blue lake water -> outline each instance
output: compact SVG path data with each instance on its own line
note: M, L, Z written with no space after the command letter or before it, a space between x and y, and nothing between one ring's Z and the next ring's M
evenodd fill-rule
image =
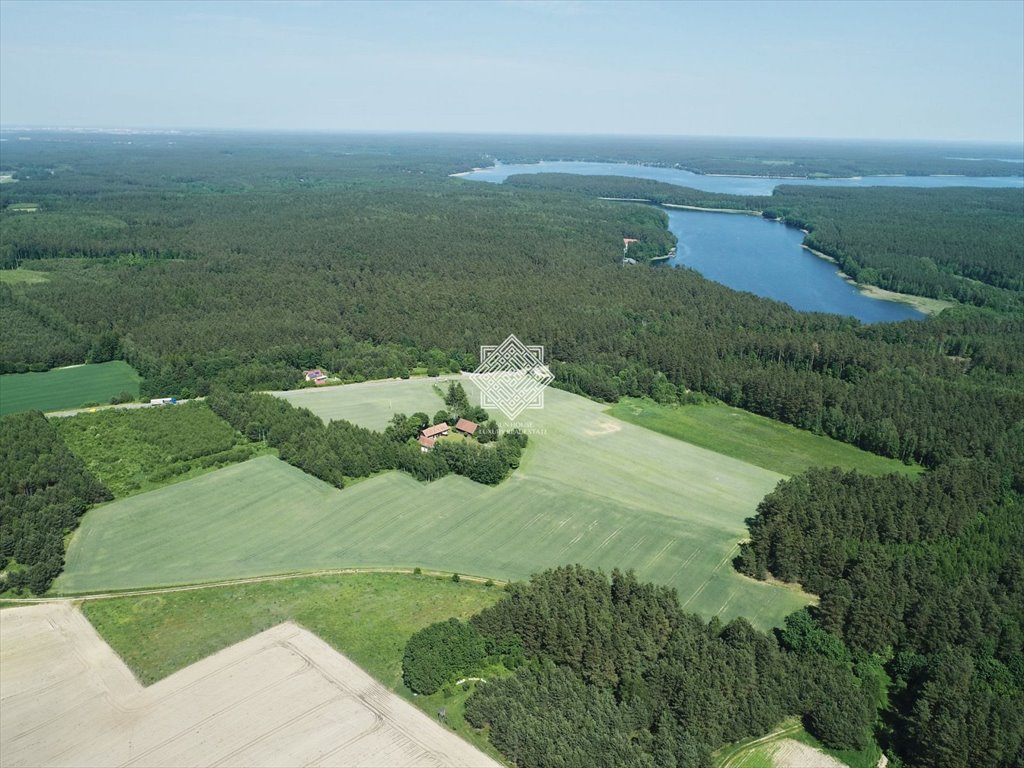
M988 177L942 176L875 176L821 179L703 175L680 169L628 164L563 161L548 161L531 164L501 164L467 173L463 177L471 180L501 183L509 176L518 174L563 173L582 175L614 175L654 180L711 192L746 195L769 195L779 185L850 187L900 187L933 188L956 186L991 188L1024 188L1024 176Z
M924 318L924 314L905 303L870 297L843 278L835 265L802 249L803 233L785 225L753 216L667 209L670 230L678 237L677 256L665 264L692 268L709 278L732 288L788 303L798 310L850 315L869 323ZM527 173L567 173L581 175L615 175L656 180L711 192L750 195L769 195L778 184L844 187L867 187L876 186L930 188L961 186L989 188L1024 188L1024 177L896 176L873 176L845 179L790 179L774 177L709 176L678 169L624 164L563 161L552 161L533 164L500 164L461 175L468 180L501 183L511 175Z
M803 233L782 223L765 220L755 216L666 209L670 230L678 237L677 256L664 264L691 267L706 277L735 289L785 302L799 310L849 315L869 323L924 318L923 314L906 303L882 300L865 295L854 285L840 277L836 265L818 257L801 247Z

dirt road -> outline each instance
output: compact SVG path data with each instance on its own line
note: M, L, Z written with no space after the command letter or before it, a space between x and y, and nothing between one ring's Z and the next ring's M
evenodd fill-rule
M201 590L239 585L336 575L379 573L413 574L415 570L406 568L339 568L254 577L178 586L93 594L74 594L39 597L9 598L1 598L0 602L29 605L72 601L77 602ZM490 580L497 587L505 586L506 582L485 577L460 574L460 579L476 583L485 583ZM422 570L422 575L428 577L449 577L449 573L440 571Z

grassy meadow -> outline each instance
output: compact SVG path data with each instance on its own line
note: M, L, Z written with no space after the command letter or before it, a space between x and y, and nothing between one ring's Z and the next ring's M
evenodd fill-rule
M48 273L19 267L16 269L6 269L0 270L0 283L9 285L28 284L32 284L48 282L50 278Z
M444 391L449 380L459 377L445 376L441 378L373 381L344 385L343 387L307 388L274 393L297 407L308 408L326 421L344 419L374 430L383 430L395 413L411 414L422 411L432 417L437 411L445 407L442 399L434 390L434 385Z
M442 704L449 708L449 724L475 745L494 753L488 742L457 718L469 693L458 689L446 696L440 691L430 697L414 697L403 684L401 667L404 646L413 633L430 624L454 616L465 619L496 602L503 592L498 588L434 577L392 574L352 574L260 583L154 595L85 602L82 609L92 624L144 684L149 685L228 646L289 620L306 627L356 663L384 685L420 705L432 718Z
M74 366L37 373L9 374L0 376L0 415L31 410L51 411L73 408L86 405L108 403L112 397L126 391L138 398L140 377L128 364L122 361L113 361L105 363Z
M181 584L334 567L415 567L504 579L520 579L545 568L575 561L595 568L634 568L641 578L674 586L685 609L726 618L743 614L764 628L811 600L796 589L745 579L730 564L759 500L781 479L780 475L608 417L600 404L558 390L548 390L544 410L524 412L518 422L532 433L519 470L495 489L453 475L426 485L393 471L338 490L268 455L91 510L70 544L65 571L54 588L68 593ZM380 427L380 402L404 403L401 410L435 412L442 405L431 380L416 379L303 391L303 405L319 413Z
M835 466L868 474L904 473L919 474L923 468L879 456L825 436L821 436L720 402L680 406L659 404L649 399L625 398L605 411L611 416L787 476L792 476L812 466Z

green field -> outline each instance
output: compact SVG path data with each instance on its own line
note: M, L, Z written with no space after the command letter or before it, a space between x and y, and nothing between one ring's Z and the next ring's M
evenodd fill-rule
M113 361L107 363L83 365L56 369L40 373L8 374L0 376L0 415L30 410L52 411L73 408L89 404L108 403L111 398L123 392L138 396L140 376L124 361Z
M0 270L0 283L7 284L28 284L48 282L50 278L48 273L39 271L22 268Z
M836 466L869 474L903 473L916 474L923 470L919 465L908 465L864 451L853 446L717 402L682 406L662 405L647 399L626 398L606 411L610 415L657 432L742 460L790 477L812 466Z
M434 393L433 387L437 386L444 392L448 381L458 377L447 376L425 379L374 381L346 385L340 388L308 388L274 393L297 407L308 408L326 421L344 419L375 430L383 430L395 413L411 414L422 411L432 416L445 406L441 398Z
M158 586L344 566L415 567L517 580L545 567L576 562L605 569L632 568L644 579L675 586L684 609L727 618L744 614L760 627L770 626L811 599L795 589L757 582L738 575L730 563L746 533L744 522L780 475L608 417L599 404L561 391L548 390L546 408L523 414L533 432L520 468L496 489L454 475L426 485L393 471L338 490L268 455L89 511L71 543L65 571L55 588L75 592ZM387 400L419 406L405 408L433 413L442 405L427 379L310 390L304 406L378 427L376 402Z
M449 724L477 746L495 753L486 740L456 719L468 694L460 690L446 699L441 691L430 697L414 697L402 684L401 666L405 643L414 632L432 623L454 616L465 619L492 604L503 594L499 588L426 576L387 574L354 574L271 582L87 602L82 607L87 618L146 686L215 652L288 620L298 622L354 661L376 679L422 707L432 717L443 703L449 710Z

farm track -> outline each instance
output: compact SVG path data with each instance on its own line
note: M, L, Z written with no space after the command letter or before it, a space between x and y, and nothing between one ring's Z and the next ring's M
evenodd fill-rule
M0 602L23 605L40 604L59 602L79 602L194 591L259 583L272 582L329 576L368 573L413 574L414 568L364 568L351 568L324 569L283 574L216 581L188 585L90 594L86 593L26 598L1 598ZM490 581L496 586L504 586L506 581L480 576L466 575L459 573L460 579L475 583L483 583ZM421 575L429 577L449 577L449 572L421 569Z
M781 739L799 731L801 727L799 723L794 723L780 728L766 735L745 744L735 752L727 757L724 761L718 764L717 768L734 768L741 763L741 762L753 748L761 746L767 743Z
M48 411L44 415L48 418L62 418L74 416L81 413L102 411L107 410L130 410L155 407L164 407L155 405L149 402L131 402L127 403L113 404ZM193 401L189 399L177 400L178 405L187 403ZM198 401L203 401L206 397L199 397L192 399Z

